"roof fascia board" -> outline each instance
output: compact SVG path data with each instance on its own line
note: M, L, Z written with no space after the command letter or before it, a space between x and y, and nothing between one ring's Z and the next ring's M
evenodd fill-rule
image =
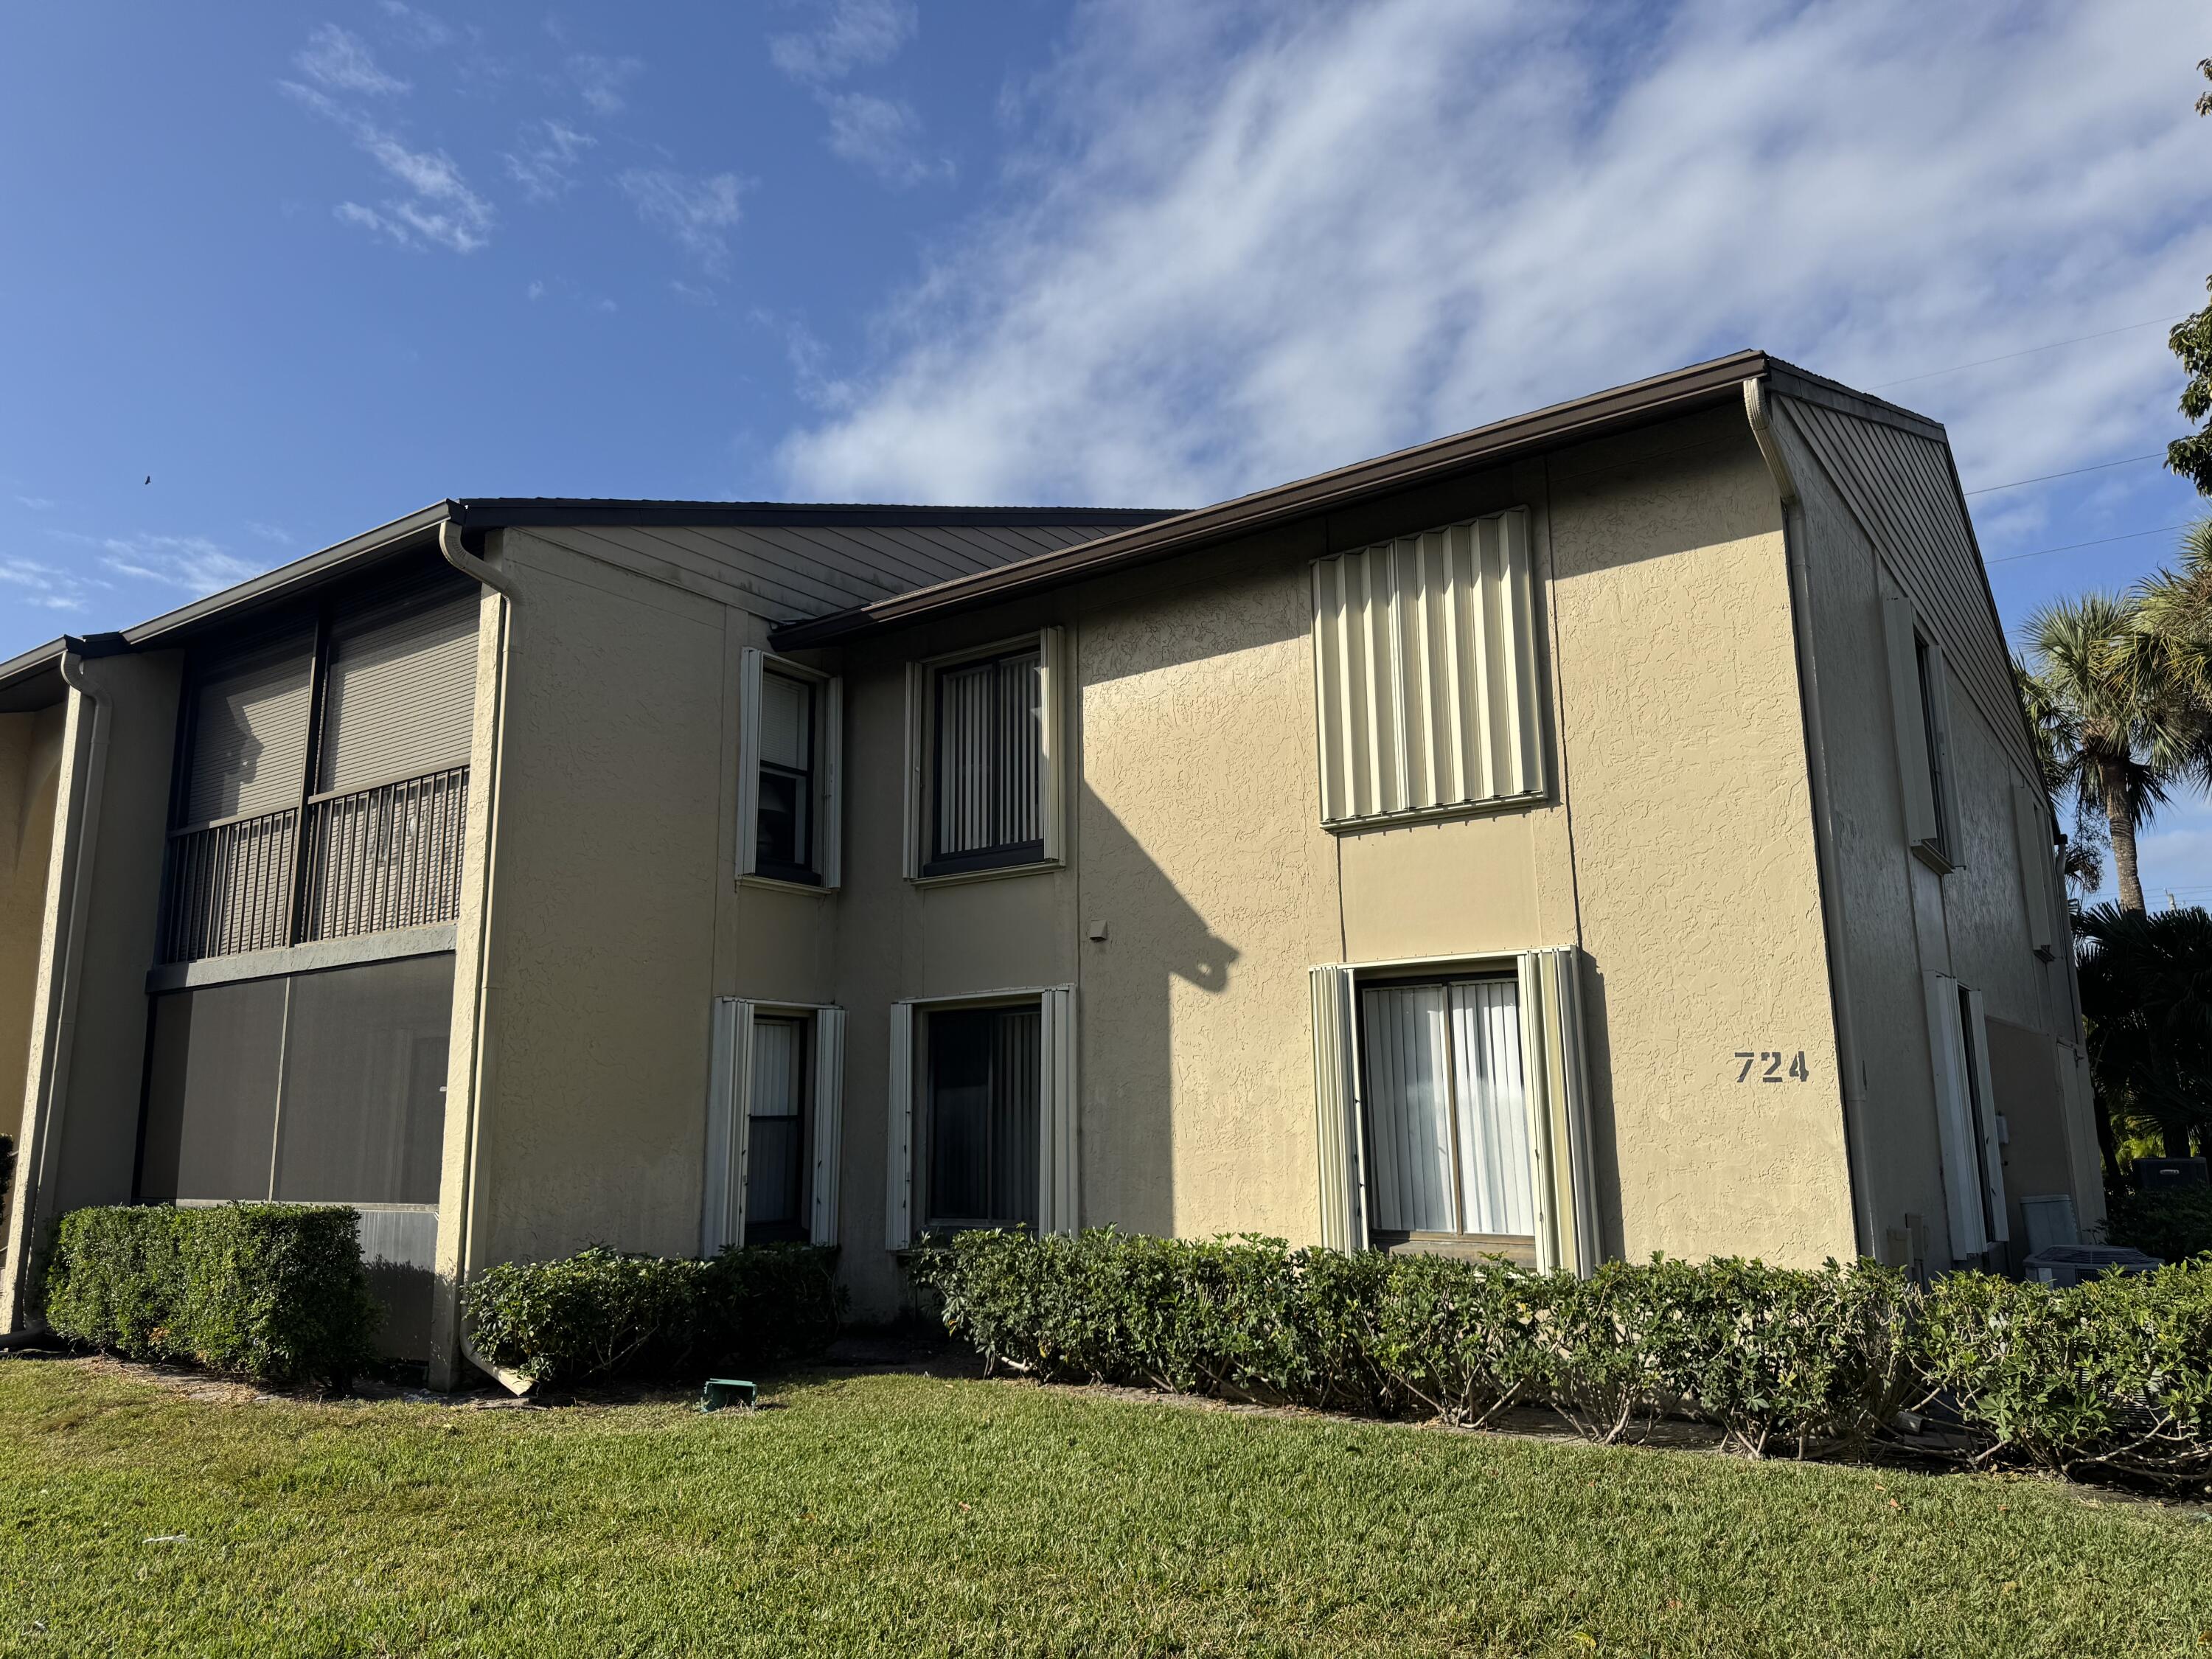
M441 502L123 631L121 638L133 649L157 644L172 635L247 608L286 598L319 585L351 568L401 550L402 545L426 534L450 515L451 503Z
M638 526L972 527L1088 525L1129 528L1178 515L1174 509L1116 508L905 507L897 505L649 501L501 498L455 502L453 515L465 528Z
M1508 460L1520 455L1650 422L1740 397L1742 380L1765 377L1773 362L1763 352L1747 351L1548 408L1107 538L775 630L771 641L776 649L798 648L852 639L921 618L979 605L1018 592L1060 583L1188 551L1283 522Z

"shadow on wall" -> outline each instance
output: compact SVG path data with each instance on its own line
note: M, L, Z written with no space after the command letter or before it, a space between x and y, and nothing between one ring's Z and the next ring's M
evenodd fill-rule
M1112 1224L1131 1231L1170 1235L1176 1229L1177 1058L1175 1042L1176 981L1213 997L1227 992L1240 951L1217 934L1115 813L1086 786L1080 809L1085 914L1080 920L1082 1082L1083 1219L1085 1225ZM1183 1135L1203 1139L1212 1132L1202 1093L1207 1055L1184 1055L1182 1064L1198 1066ZM1109 936L1103 942L1089 938L1096 921L1104 921Z

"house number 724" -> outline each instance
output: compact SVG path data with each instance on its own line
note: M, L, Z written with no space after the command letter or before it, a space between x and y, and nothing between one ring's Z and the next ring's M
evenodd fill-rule
M1762 1083L1779 1083L1787 1079L1802 1082L1808 1080L1809 1073L1803 1051L1798 1051L1784 1068L1785 1055L1778 1051L1735 1051L1734 1057L1743 1063L1737 1079L1739 1085L1753 1081L1754 1071L1758 1073L1756 1080Z

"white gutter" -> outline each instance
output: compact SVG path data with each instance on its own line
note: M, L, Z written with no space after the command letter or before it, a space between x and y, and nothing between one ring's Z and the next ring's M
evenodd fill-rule
M1757 378L1743 381L1744 404L1753 434L1778 488L1781 505L1815 835L1816 864L1842 1090L1845 1146L1858 1254L1875 1255L1879 1237L1872 1209L1864 1136L1865 1093L1845 953L1847 946L1835 860L1835 835L1818 667L1811 635L1810 578L1806 553L1802 502L1771 425L1764 382Z

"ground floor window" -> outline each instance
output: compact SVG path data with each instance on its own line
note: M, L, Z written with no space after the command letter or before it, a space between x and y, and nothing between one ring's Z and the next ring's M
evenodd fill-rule
M921 1208L928 1231L981 1227L1036 1227L1041 1179L1042 1015L1035 1002L1012 1006L939 1009L928 1012L923 1029L923 1188Z
M1510 977L1365 984L1359 990L1364 1158L1372 1228L1379 1244L1441 1237L1528 1238L1536 1231L1517 985Z
M809 1236L807 1100L808 1019L757 1013L753 1020L751 1085L748 1104L744 1242L749 1244L804 1240Z
M155 998L137 1190L142 1200L193 1201L256 1199L366 1204L434 1205L438 1201L443 1147L445 1082L452 1010L453 957L441 954L170 992Z

